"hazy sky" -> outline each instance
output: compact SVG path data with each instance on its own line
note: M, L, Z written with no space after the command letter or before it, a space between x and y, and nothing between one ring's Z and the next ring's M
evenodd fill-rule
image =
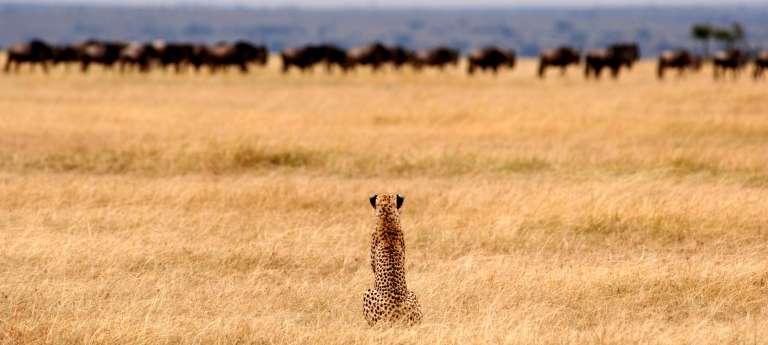
M22 0L0 0L0 4L6 3L57 3L101 4L106 5L113 4L136 5L166 5L185 4L221 6L241 5L263 7L378 7L382 8L387 7L504 7L527 6L577 6L581 7L631 5L690 5L694 4L709 5L731 5L768 4L768 0L700 0L696 1L688 0L539 0L476 0L470 1L462 0L218 0L214 1L210 0Z

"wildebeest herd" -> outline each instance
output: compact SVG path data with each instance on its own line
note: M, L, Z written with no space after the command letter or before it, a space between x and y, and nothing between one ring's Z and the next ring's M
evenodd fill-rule
M310 70L316 65L323 64L329 71L335 67L345 72L358 67L368 66L375 72L387 65L392 65L396 70L408 65L419 71L427 66L442 69L449 65L458 66L460 55L458 50L446 47L440 47L418 52L398 46L389 47L381 43L377 42L364 47L347 50L331 44L315 45L310 45L299 48L287 49L280 53L282 61L282 71L286 73L295 68L303 72ZM514 56L510 57L514 60ZM500 64L504 62L496 62Z
M164 69L171 68L178 72L189 67L199 70L205 65L213 72L232 66L238 68L243 72L247 72L251 64L266 65L268 57L267 48L242 41L232 43L222 42L212 45L201 45L156 41L147 43L102 41L90 40L74 45L50 45L40 40L33 40L27 43L17 44L7 50L7 59L4 69L7 73L13 69L18 71L23 63L40 66L46 72L50 65L64 65L66 69L70 65L79 65L80 71L87 72L91 65L100 65L108 69L117 68L124 72L135 70L148 73L154 66Z
M252 66L266 66L270 54L267 47L244 41L198 44L160 41L146 42L126 42L91 40L71 45L53 45L38 39L8 47L4 72L19 71L22 64L38 65L46 73L51 66L63 65L66 70L73 66L86 73L92 65L99 65L107 69L117 69L122 72L148 72L153 69L172 70L179 73L189 70L199 71L206 67L212 74L232 67L246 74ZM387 66L399 70L407 66L417 71L427 68L443 69L458 66L462 55L457 49L441 46L418 51L399 46L390 46L377 42L348 50L333 44L320 44L286 49L280 52L283 73L289 73L292 69L307 73L320 64L329 72L337 70L345 73L361 67L367 67L376 72ZM548 68L559 68L563 75L568 66L584 64L584 78L600 78L603 70L607 70L613 78L617 78L622 69L629 70L640 57L640 50L637 43L615 43L603 49L595 49L583 52L579 49L565 46L542 51L539 57L538 76L544 78ZM760 79L768 67L768 52L751 54L733 49L714 54L711 59L715 78L720 78L728 72L736 75L752 61L754 78ZM468 74L489 71L496 75L502 68L514 68L517 60L515 51L494 46L489 46L470 52L466 57ZM657 73L658 79L663 79L668 69L675 69L680 75L687 71L698 71L705 60L688 50L681 49L661 53L658 58Z

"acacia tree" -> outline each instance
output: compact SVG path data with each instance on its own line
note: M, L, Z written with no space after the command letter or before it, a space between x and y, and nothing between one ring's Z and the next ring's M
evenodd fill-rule
M707 24L695 24L691 29L691 34L694 39L702 42L704 56L707 57L709 56L709 48L710 40L712 39L714 30L713 27Z
M712 39L721 42L724 47L729 50L736 48L745 48L746 44L745 40L746 36L743 26L739 22L735 22L729 27L718 27L708 26L707 30L709 30L708 36ZM692 30L695 38L697 33L695 28ZM699 37L702 37L703 33L698 31ZM704 30L699 27L699 31Z
M733 42L743 49L746 48L745 40L746 36L745 31L742 25L738 22L734 22L731 26L731 31Z
M734 43L736 40L734 33L729 29L718 28L713 31L713 37L714 39L723 43L727 50L730 50L734 48Z

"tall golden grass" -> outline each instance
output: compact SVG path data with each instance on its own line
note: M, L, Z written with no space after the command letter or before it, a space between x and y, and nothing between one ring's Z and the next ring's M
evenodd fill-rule
M0 344L433 344L500 343L531 344L766 344L768 327L768 83L742 79L713 82L709 72L657 82L651 62L644 62L618 80L584 81L578 70L540 80L534 77L535 62L525 61L513 72L469 78L462 71L340 74L280 75L275 65L245 76L234 72L212 76L155 72L145 75L101 71L86 75L57 69L47 76L39 72L0 75ZM392 190L406 195L402 218L407 244L407 279L424 307L424 323L414 328L369 328L362 317L361 293L372 283L367 249L373 220L368 194Z

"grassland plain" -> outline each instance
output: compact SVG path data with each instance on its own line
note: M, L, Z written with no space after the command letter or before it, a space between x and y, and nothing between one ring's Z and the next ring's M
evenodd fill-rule
M250 74L205 75L162 73L122 75L103 71L87 75L57 70L46 76L39 72L0 76L0 344L429 344L504 343L527 344L766 344L768 334L768 83L741 79L713 83L709 69L702 74L658 82L648 61L617 81L584 81L579 73L536 80L533 61L524 61L514 72L470 78L461 71L414 73L279 75L276 66ZM362 319L361 293L372 282L367 247L373 220L367 196L373 192L395 191L406 195L402 221L406 236L408 281L423 305L425 322L414 328L372 329Z

